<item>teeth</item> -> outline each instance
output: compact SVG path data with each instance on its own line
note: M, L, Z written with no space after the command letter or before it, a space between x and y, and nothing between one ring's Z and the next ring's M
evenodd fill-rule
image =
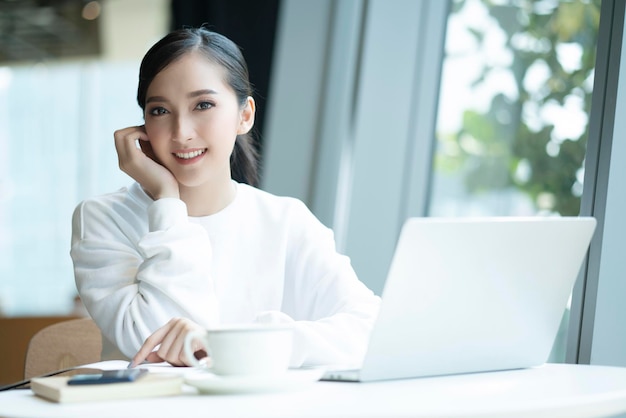
M176 157L183 159L189 159L194 158L198 156L203 154L206 150L196 150L196 151L185 153L175 153Z

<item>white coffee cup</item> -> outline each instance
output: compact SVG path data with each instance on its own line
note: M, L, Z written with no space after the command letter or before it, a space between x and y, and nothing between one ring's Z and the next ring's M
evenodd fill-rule
M292 351L293 341L293 331L291 326L284 324L246 324L244 325L233 325L199 331L192 332L187 335L184 342L184 348L186 356L193 365L219 375L228 376L269 376L281 374L287 371ZM206 349L210 359L210 367L200 362L195 358L192 348L194 340L199 340Z

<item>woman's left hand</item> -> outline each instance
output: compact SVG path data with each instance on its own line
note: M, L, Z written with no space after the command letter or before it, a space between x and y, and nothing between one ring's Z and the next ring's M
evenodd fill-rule
M149 336L132 360L129 366L131 368L143 363L155 363L165 361L175 366L191 366L190 362L186 357L184 351L184 341L187 334L192 331L204 329L201 326L186 318L173 318L169 322ZM206 356L206 352L202 350L197 350L200 357ZM156 351L153 350L160 345Z

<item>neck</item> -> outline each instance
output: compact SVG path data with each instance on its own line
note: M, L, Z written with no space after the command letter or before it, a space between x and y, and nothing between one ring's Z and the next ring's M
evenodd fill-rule
M191 187L187 187L183 185L179 185L180 191L180 197L186 204L189 216L206 216L214 214L220 211L229 205L235 199L236 190L234 185L230 178L221 181L211 182L199 186Z

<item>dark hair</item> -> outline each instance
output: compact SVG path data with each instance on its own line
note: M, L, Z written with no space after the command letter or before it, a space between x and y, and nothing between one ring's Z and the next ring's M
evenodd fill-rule
M145 103L147 90L154 77L168 65L188 53L194 51L202 52L209 60L223 67L226 71L226 82L234 91L241 107L245 104L248 97L253 95L253 89L249 80L249 75L247 65L239 47L229 39L222 35L202 27L179 29L168 34L150 48L141 62L137 95L138 104L145 112ZM233 152L230 159L231 175L234 180L256 186L258 182L258 163L257 152L251 133L237 136Z

